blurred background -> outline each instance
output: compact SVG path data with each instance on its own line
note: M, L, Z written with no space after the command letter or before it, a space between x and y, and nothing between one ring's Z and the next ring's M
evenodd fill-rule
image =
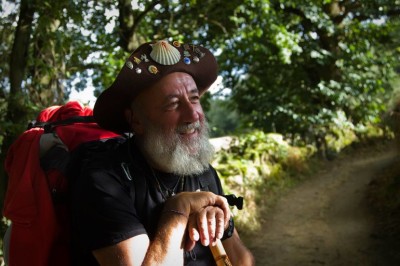
M110 85L129 54L142 42L164 39L204 45L213 51L217 58L220 77L202 100L210 124L212 140L218 150L214 163L224 182L225 189L245 196L251 206L241 215L240 225L255 229L259 225L257 207L264 201L260 195L293 184L296 176L310 170L309 163L311 159L332 160L343 150L352 145L367 145L373 140L387 141L393 139L400 122L392 117L400 98L400 0L237 0L189 1L161 0L156 1L106 0L89 1L69 0L48 1L24 0L11 1L1 0L0 17L0 148L0 203L2 207L7 184L3 163L10 145L40 110L51 105L60 105L71 99L78 99L85 104L93 105L96 96ZM3 226L8 222L3 218Z

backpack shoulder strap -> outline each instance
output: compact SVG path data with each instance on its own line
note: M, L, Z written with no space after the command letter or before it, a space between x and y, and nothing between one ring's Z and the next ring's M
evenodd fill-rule
M214 168L210 166L208 171L205 172L199 176L198 177L200 188L201 190L206 191L210 191L216 194L221 194L222 192L222 187L220 182L218 178L217 179L217 174Z
M122 172L122 174L126 177L127 183L129 187L131 195L135 200L135 206L139 207L140 206L144 206L145 204L146 193L148 184L147 185L146 175L143 170L133 161L136 161L132 158L129 138L124 144L120 145L116 151L115 155L119 164L118 166Z
M213 192L217 194L221 194L223 192L221 183L219 179L217 177L218 175L215 169L211 166L209 171L199 177L199 182L201 187L204 188L209 188L207 189L203 189ZM243 197L238 197L233 194L229 194L231 195L223 195L227 200L229 205L232 206L236 206L240 211L243 207Z
M28 130L32 128L42 128L44 129L44 133L48 133L53 131L57 126L69 125L77 123L95 123L94 117L92 116L74 116L69 118L61 120L49 122L43 122L34 120L29 123L27 128Z

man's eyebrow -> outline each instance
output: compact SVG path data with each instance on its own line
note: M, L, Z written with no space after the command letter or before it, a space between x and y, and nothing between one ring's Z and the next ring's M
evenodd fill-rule
M165 99L167 99L168 100L174 98L179 97L179 94L177 93L172 93L167 95L166 94Z
M199 89L198 88L194 88L190 90L189 89L189 93L199 93Z
M170 100L174 98L178 98L180 95L181 94L174 93L172 94L170 94L165 97L166 102L167 101ZM199 89L198 88L194 88L190 90L189 90L188 94L197 94L199 93Z

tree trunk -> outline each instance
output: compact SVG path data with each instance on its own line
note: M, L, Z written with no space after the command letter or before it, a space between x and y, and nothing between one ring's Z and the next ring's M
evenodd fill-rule
M17 28L15 32L14 41L10 58L10 91L7 103L6 121L12 122L13 127L8 127L4 129L4 138L1 146L0 161L0 206L3 210L4 199L7 183L7 179L4 167L4 162L8 148L18 135L24 129L17 126L20 125L27 124L25 122L27 111L25 101L24 93L21 86L25 76L28 54L29 43L31 35L34 11L34 1L30 0L21 0L19 18Z
M127 52L131 52L138 47L138 46L142 41L139 36L135 36L137 28L138 28L140 23L145 17L148 13L154 11L154 7L159 4L165 2L165 0L160 0L154 1L148 4L143 11L132 10L132 1L128 0L118 0L119 18L118 16L120 38L119 41L119 46Z

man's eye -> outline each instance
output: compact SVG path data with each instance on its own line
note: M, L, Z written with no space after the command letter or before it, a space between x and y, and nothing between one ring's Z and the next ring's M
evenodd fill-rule
M192 96L191 99L192 104L194 102L196 102L196 104L199 100L200 98L197 94L196 96Z
M179 103L177 100L176 102L172 102L167 105L167 109L173 109L178 108L176 107L180 104Z

